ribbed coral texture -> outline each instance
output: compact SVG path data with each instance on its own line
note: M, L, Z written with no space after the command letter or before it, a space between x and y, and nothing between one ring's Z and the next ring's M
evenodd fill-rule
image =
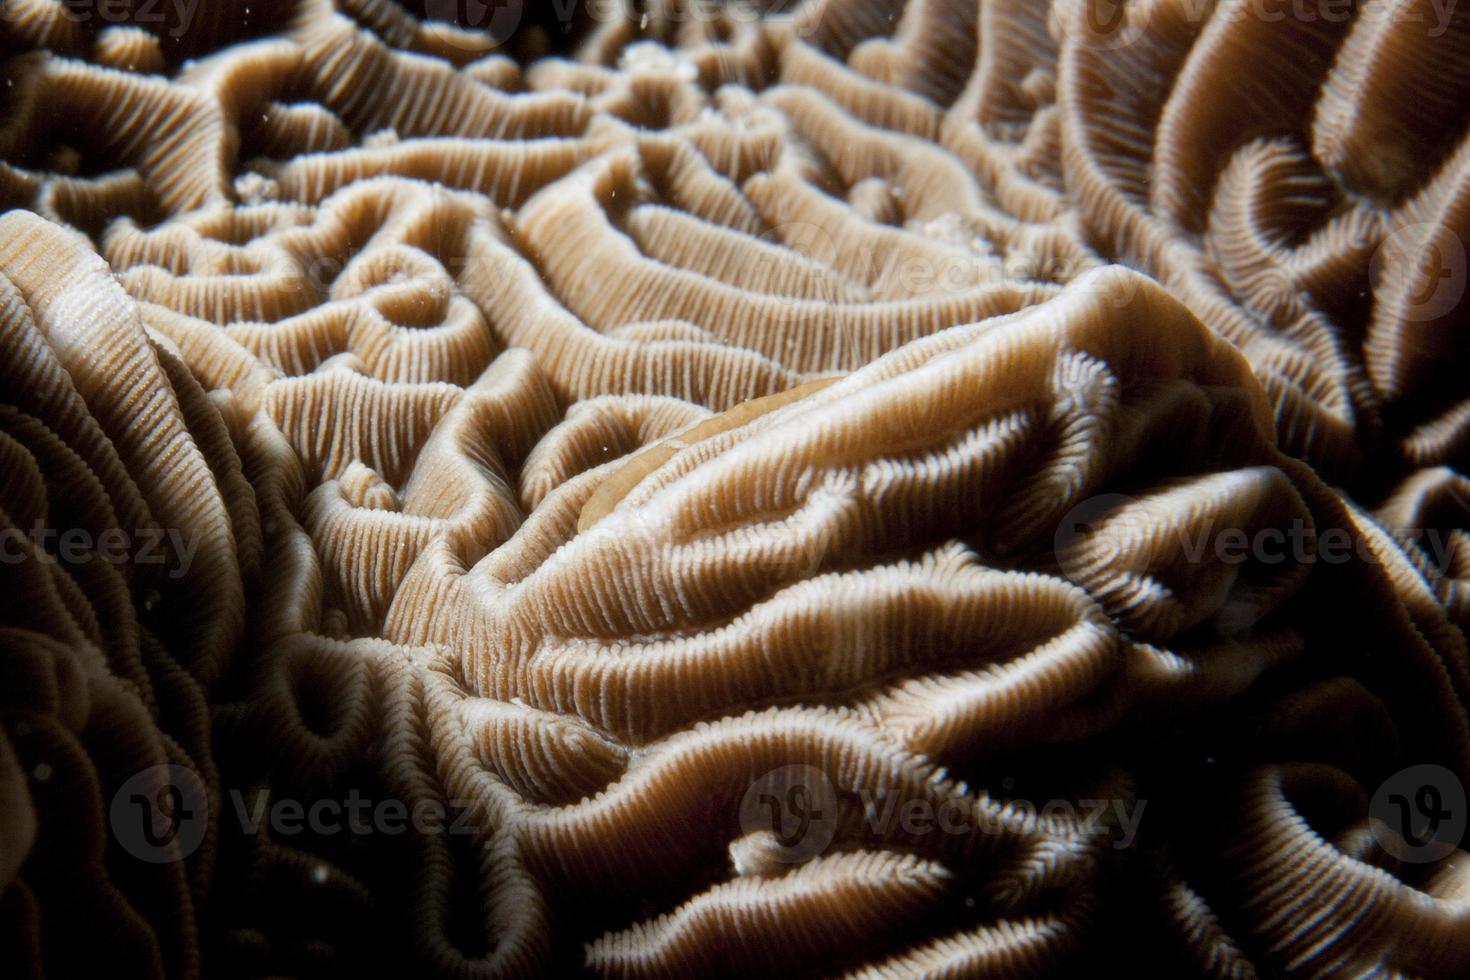
M1436 763L1470 786L1470 300L1470 12L1423 3L1310 18L1239 0L818 0L762 6L654 0L579 15L573 36L527 22L499 37L473 16L452 25L384 0L213 0L188 5L7 0L0 148L0 862L0 976L664 975L1071 976L1107 965L1172 976L1470 976L1470 853L1419 865L1387 853L1368 822L1373 790L1408 764ZM193 781L203 836L144 863L114 833L114 800L138 775L169 771ZM447 810L445 826L333 833L245 826L257 805L354 799ZM781 773L802 773L824 837L806 854L749 819L753 793ZM1301 544L1286 560L1198 552L1226 530ZM94 548L80 558L35 528L80 530Z

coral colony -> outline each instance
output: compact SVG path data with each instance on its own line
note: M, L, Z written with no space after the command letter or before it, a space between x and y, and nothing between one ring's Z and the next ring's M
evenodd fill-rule
M1470 3L1222 0L553 0L0 0L0 977L1079 976L1094 971L1169 977L1470 977L1470 655Z

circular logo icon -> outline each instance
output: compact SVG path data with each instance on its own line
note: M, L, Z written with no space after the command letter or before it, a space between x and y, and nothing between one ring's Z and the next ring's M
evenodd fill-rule
M123 783L112 799L109 816L112 832L126 852L140 861L157 864L185 859L202 844L208 822L208 793L202 781L192 770L171 764L151 767L136 774Z
M1101 563L1105 567L1117 567L1129 546L1129 521L1123 511L1134 499L1124 494L1110 493L1089 497L1072 508L1062 519L1054 536L1054 552L1061 571L1071 581L1082 585L1089 577L1088 570Z
M446 22L463 28L486 32L493 43L498 44L508 40L519 26L523 17L524 0L425 0L425 20Z
M1398 227L1386 236L1370 261L1370 281L1376 288L1401 294L1400 313L1405 320L1416 322L1435 320L1451 312L1463 298L1466 286L1467 262L1464 244L1458 236L1442 225L1419 223Z
M1369 816L1371 831L1381 847L1396 858L1409 863L1426 863L1439 860L1454 852L1463 838L1467 821L1467 804L1464 786L1450 769L1434 764L1420 764L1401 770L1382 783L1370 801Z
M1054 13L1052 20L1053 33L1060 40L1072 40L1082 46L1095 51L1112 51L1132 46L1144 35L1149 20L1146 6L1134 4L1130 7L1124 0L1083 0Z
M800 863L818 855L831 843L835 833L837 817L837 798L832 784L821 770L807 765L790 765L768 772L751 784L742 799L739 816L741 829L746 834L767 831L775 837L778 848L774 856L781 863Z
M785 289L805 298L792 298L787 301L769 304L767 320L785 325L807 322L819 318L826 309L840 302L834 286L837 275L834 270L838 256L836 243L822 226L807 221L786 221L773 226L757 237L766 247L755 256L747 273L748 281L755 284L757 293L782 296Z

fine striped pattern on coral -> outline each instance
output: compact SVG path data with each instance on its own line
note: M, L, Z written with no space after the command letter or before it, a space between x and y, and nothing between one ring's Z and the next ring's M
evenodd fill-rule
M822 0L756 5L650 0L567 21L517 5L304 0L123 5L88 20L62 0L7 0L0 23L7 84L0 113L0 893L0 976L662 975L1069 976L1103 961L1162 976L1470 975L1470 854L1419 865L1388 852L1368 814L1373 789L1409 764L1436 763L1470 784L1470 400L1464 243L1470 235L1470 14L1429 4L1274 20L1242 0ZM197 822L144 862L118 837L118 801L158 799L169 783ZM263 813L364 800L369 824L287 828ZM797 842L765 806L786 801L812 821ZM1284 546L1227 558L1214 546L1231 533Z

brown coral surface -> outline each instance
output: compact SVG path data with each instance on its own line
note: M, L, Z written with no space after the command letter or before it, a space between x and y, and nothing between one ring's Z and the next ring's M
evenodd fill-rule
M0 976L675 975L1071 976L1093 966L1179 976L1470 976L1470 855L1461 849L1470 766L1470 300L1470 11L1452 3L1278 4L1232 0L807 0L795 2L392 3L387 0L0 1ZM1443 833L1387 826L1393 786Z

